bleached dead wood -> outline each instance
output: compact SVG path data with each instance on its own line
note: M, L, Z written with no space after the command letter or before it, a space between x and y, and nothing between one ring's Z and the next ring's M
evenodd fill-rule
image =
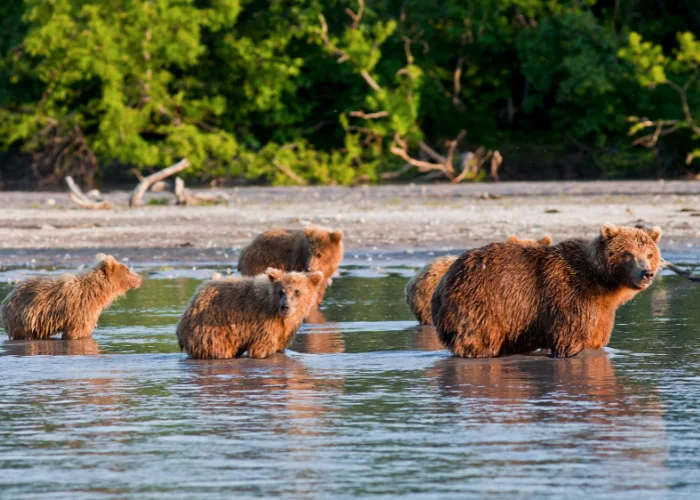
M683 277L691 281L696 282L700 282L700 278L693 275L690 271L683 269L672 263L662 258L659 265L663 268L666 268Z
M88 194L84 194L77 184L75 182L71 176L66 176L65 181L69 189L69 197L71 201L81 208L90 209L108 209L112 208L111 204L100 199L99 198L99 192L95 190L90 191Z
M129 206L132 207L143 205L143 197L148 190L156 183L162 181L168 177L186 169L191 165L188 159L184 158L179 162L167 168L143 178L137 185L131 194L129 200ZM175 194L175 186L173 183L173 191ZM163 186L159 184L160 190L162 190Z
M390 149L391 153L403 159L407 165L417 168L419 172L446 178L453 183L457 183L467 179L473 179L486 162L491 158L491 177L498 182L498 169L502 161L502 157L498 151L486 151L482 146L473 153L469 152L461 154L460 171L456 170L454 164L458 144L463 138L466 133L463 129L455 139L448 142L447 156L443 156L422 141L418 141L418 147L431 161L417 159L410 156L407 143L396 133ZM402 173L407 170L405 166L398 172Z

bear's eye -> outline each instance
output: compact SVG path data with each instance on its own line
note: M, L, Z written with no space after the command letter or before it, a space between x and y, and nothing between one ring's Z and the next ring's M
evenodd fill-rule
M317 258L321 258L322 254L321 256L321 253L317 253L316 256Z
M300 290L295 290L295 294L296 296L300 296L301 294Z
M649 253L647 256L647 257L649 260L653 259L654 255L653 253Z

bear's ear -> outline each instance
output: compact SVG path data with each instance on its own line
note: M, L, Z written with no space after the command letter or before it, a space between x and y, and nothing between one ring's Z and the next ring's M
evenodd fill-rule
M602 226L600 233L603 239L609 239L615 236L620 233L620 228L611 223L607 223Z
M333 243L337 243L341 241L343 237L343 232L339 230L330 233L330 238Z
M272 268L271 267L266 269L265 273L268 277L268 279L272 282L276 282L281 280L284 273L284 272L278 269Z
M551 236L547 235L545 235L537 242L541 245L546 246L551 246L553 242Z
M309 280L311 284L315 287L319 285L324 277L324 276L323 272L319 271L315 271L315 272L307 274Z
M660 241L662 235L662 231L660 227L656 226L655 226L647 232L649 235L656 244Z
M306 227L304 231L305 235L307 238L311 238L313 236L314 232L314 228L310 226L308 227Z
M116 261L112 255L107 255L103 253L98 253L97 258L98 262L103 263L108 267L113 267L116 263Z
M509 242L516 243L520 243L520 242L519 238L515 235L512 235L508 237L506 241Z

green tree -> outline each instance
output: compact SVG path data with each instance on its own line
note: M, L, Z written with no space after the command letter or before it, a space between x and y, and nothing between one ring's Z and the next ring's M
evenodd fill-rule
M629 45L620 50L620 56L632 62L637 69L637 80L641 86L658 91L661 95L657 105L647 110L653 118L632 116L628 119L633 123L629 131L630 135L646 134L637 138L634 143L653 148L663 138L672 134L684 134L689 138L685 160L688 165L700 157L700 127L695 118L700 112L700 41L690 32L677 34L677 46L670 57L665 54L661 46L644 40L639 33L633 32L629 36Z

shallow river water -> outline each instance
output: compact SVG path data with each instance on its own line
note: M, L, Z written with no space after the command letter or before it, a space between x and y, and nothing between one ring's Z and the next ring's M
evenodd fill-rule
M112 498L117 496L173 499L286 495L295 498L339 498L353 496L505 497L698 498L700 486L700 286L666 275L620 310L609 348L568 359L526 356L487 360L456 360L440 347L433 329L417 327L403 301L403 287L413 268L400 266L383 270L350 266L334 281L323 307L300 331L289 352L266 360L192 361L178 351L173 328L195 288L211 270L144 269L145 282L103 314L93 339L80 341L0 342L0 498ZM0 300L9 292L10 285L0 285Z

